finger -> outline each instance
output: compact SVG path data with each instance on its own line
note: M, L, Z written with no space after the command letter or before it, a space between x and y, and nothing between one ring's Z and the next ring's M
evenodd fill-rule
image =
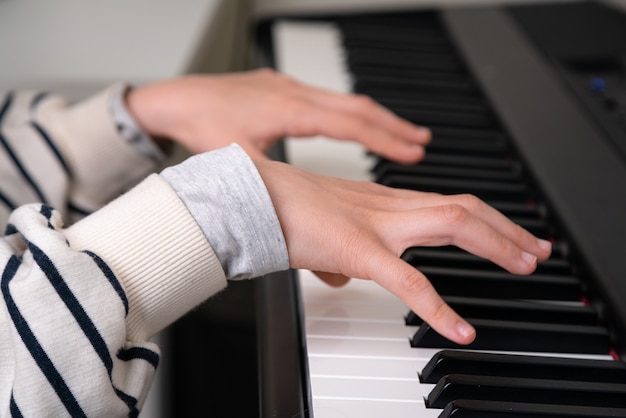
M408 141L387 131L363 118L358 117L350 113L340 112L330 109L302 104L292 107L293 117L285 118L290 122L286 127L287 136L304 137L316 135L321 135L341 140L349 140L358 142L374 152L399 162L408 163L421 160L425 153L423 145Z
M409 217L408 212L389 214L380 217L385 233L386 245L400 254L407 248L414 246L435 246L454 245L493 262L515 274L528 274L536 269L537 261L537 256L520 247L507 236L498 231L462 206L453 204L417 209ZM407 219L413 219L421 221L407 221ZM529 234L532 239L536 239Z
M523 250L536 256L539 261L543 261L550 256L552 246L550 242L538 238L517 224L513 222L503 214L476 197L471 195L460 195L453 197L454 201L465 208L499 233L506 237Z
M350 278L344 275L336 273L332 273L317 271L313 272L323 281L329 285L335 287L340 287L346 285L350 280Z
M369 277L404 301L410 309L419 316L441 335L459 344L470 344L475 338L476 334L474 328L446 304L423 274L396 256L386 252L381 252L375 257L370 257L368 263Z
M396 189L391 190L382 197L371 200L372 208L391 211L409 211L421 208L441 206L455 204L462 206L472 214L480 219L499 233L506 237L523 250L537 256L538 261L545 261L551 255L552 244L548 241L538 238L520 226L516 224L500 212L474 196L468 194L464 195L447 196L435 193L427 193ZM367 193L366 187L362 187L362 191ZM369 192L380 191L372 188Z
M320 89L310 89L308 92L310 99L316 102L319 106L324 106L336 111L348 112L366 119L371 123L381 126L392 134L409 141L424 145L428 144L431 139L430 131L426 128L418 126L398 116L369 97L364 95L345 94L337 93Z

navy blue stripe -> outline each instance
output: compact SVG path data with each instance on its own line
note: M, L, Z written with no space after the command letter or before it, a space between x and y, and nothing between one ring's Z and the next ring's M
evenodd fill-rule
M80 303L71 291L54 265L54 264L42 250L33 244L29 242L28 246L33 256L35 261L44 273L79 325L85 335L92 345L95 351L105 366L110 377L112 369L112 360L105 342L100 334Z
M114 273L106 263L106 262L93 252L87 250L83 252L92 258L98 267L102 272L108 280L113 288L120 298L124 306L125 310L125 314L128 315L129 307L128 300L122 286L117 279Z
M117 354L118 358L123 361L128 361L136 359L141 359L146 361L152 365L156 369L159 363L159 355L155 352L151 350L141 347L134 347L127 349L121 349Z
M5 236L9 236L14 234L18 232L17 228L12 224L7 224L6 228L5 229Z
M55 367L29 327L27 322L19 310L9 291L9 283L15 275L20 265L20 261L16 256L12 256L7 264L2 276L0 283L0 288L13 323L23 342L26 347L42 372L71 416L76 417L86 417L80 406L62 377Z
M13 211L17 206L1 192L0 193L0 201L6 205L9 209L11 211Z
M40 212L47 220L47 225L49 229L55 229L51 222L52 212L53 214L53 209L51 206L47 205L43 204L45 205L41 205Z
M33 128L39 133L60 163L68 176L72 178L72 173L67 163L63 157L61 153L45 130L37 123L34 121L29 122Z
M127 394L116 388L114 388L116 395L120 399L128 406L130 411L128 416L131 418L135 418L139 416L139 411L137 408L137 399Z
M6 96L5 100L3 104L0 108L0 124L8 109L12 103L14 97L14 93L12 92L8 92Z
M30 106L30 110L33 111L42 100L49 95L49 92L41 92L37 94L33 99Z
M22 176L32 188L37 195L41 202L47 202L47 200L39 187L35 182L21 162L2 134L0 134L0 143L5 149L7 153Z
M23 416L14 398L13 393L11 393L10 404L10 411L12 418L23 418Z
M0 124L12 102L13 98L13 93L9 92L6 96L5 100L2 105L0 109ZM8 206L11 211L17 207L10 199L0 192L0 200L7 206Z

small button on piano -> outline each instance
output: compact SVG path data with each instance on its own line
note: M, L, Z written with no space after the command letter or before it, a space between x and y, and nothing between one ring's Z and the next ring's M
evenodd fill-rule
M530 231L555 243L553 255L530 276L514 276L485 261L453 247L408 249L402 258L426 274L448 303L477 327L477 340L465 348L445 340L393 296L369 282L354 280L341 289L329 288L305 270L260 280L258 290L261 417L270 417L512 417L626 417L626 122L626 16L600 3L560 2L552 4L397 11L268 19L258 26L261 61L306 82L339 91L364 93L408 120L430 127L434 136L424 161L414 166L400 165L366 152L359 146L317 138L308 142L286 140L280 158L309 170L354 179L368 179L392 187L438 192L475 194Z

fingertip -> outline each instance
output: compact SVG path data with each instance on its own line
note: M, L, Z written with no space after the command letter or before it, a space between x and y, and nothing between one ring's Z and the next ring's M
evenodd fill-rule
M469 344L475 340L476 336L476 332L473 326L463 320L458 320L456 327L457 338L455 338L455 342L465 345Z
M550 257L550 256L552 252L552 244L550 241L542 239L538 239L538 245L543 252L543 256L542 256L538 258L542 261Z
M426 127L421 126L417 126L417 135L419 140L421 144L425 145L431 142L432 138L432 133L430 129Z
M413 164L417 163L423 159L425 155L425 150L423 146L415 143L404 143L403 146L397 148L392 151L387 157L391 159L400 163L407 164Z

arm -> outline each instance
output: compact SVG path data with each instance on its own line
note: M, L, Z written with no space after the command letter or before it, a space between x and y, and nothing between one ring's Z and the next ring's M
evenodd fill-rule
M448 196L389 189L379 185L316 176L281 163L260 159L254 164L238 147L202 154L150 178L120 198L66 230L61 230L59 214L42 205L25 206L14 213L7 237L0 242L3 304L0 310L0 413L5 414L13 407L36 415L42 409L62 412L77 405L86 410L122 416L141 407L156 365L157 349L147 339L226 285L226 279L248 278L289 267L306 268L339 277L347 276L374 280L399 297L443 335L462 344L473 340L473 329L443 302L424 276L398 257L407 246L455 244L491 260L514 273L528 274L550 253L549 243L537 239L471 196ZM224 208L240 208L222 219L197 213L224 213ZM240 183L252 186L230 194L229 187ZM234 243L236 250L220 249L220 242ZM229 167L244 180L234 179ZM259 227L266 234L258 239ZM216 203L229 200L222 208ZM27 399L41 399L36 404Z

